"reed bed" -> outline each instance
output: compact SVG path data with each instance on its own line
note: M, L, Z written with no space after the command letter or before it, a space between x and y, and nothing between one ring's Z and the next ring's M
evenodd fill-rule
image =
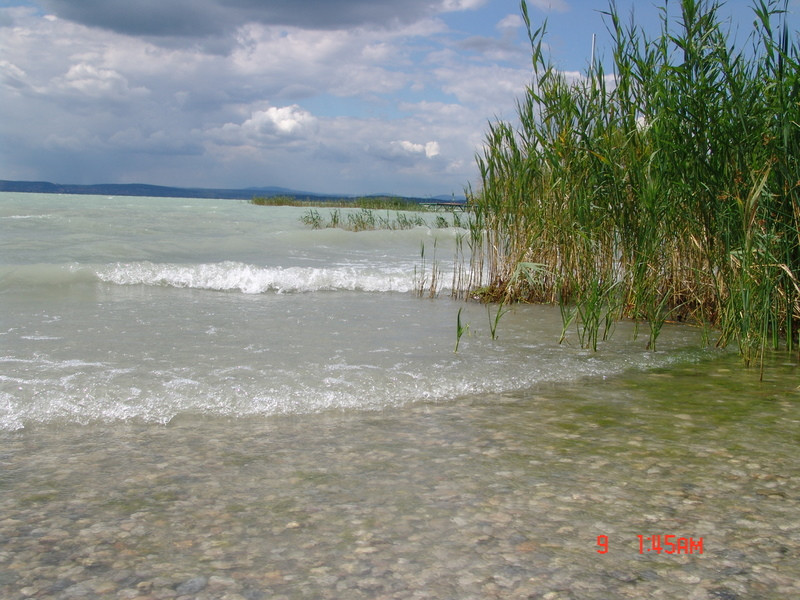
M363 231L386 230L405 230L421 227L435 228L439 229L452 227L459 228L464 228L464 219L453 210L449 217L437 213L432 223L416 212L410 211L396 211L393 217L388 210L384 215L377 211L363 207L357 211L345 211L335 208L330 211L327 220L317 209L311 208L300 217L300 221L313 229L338 228L356 232Z
M573 322L578 323L582 346L595 347L617 319L630 318L649 323L649 346L654 349L662 325L669 320L693 322L718 332L717 344L737 343L747 365L758 360L768 348L796 349L800 322L800 71L796 34L789 34L785 17L787 1L759 0L752 5L755 25L745 41L736 44L716 1L686 0L662 5L660 34L649 38L633 20L623 21L612 0L604 13L613 48L613 71L608 73L599 57L579 79L571 80L556 68L544 53L545 28L532 29L525 0L520 5L531 43L534 79L517 103L517 123L491 122L478 160L480 187L467 193L472 216L469 240L472 253L471 275L458 293L490 300L560 303L566 329Z
M301 197L289 195L275 195L277 196L255 197L251 199L249 203L261 206L301 206L320 207L357 208L375 210L423 211L430 210L427 204L421 201L402 197L388 196L368 196L351 198L313 197Z

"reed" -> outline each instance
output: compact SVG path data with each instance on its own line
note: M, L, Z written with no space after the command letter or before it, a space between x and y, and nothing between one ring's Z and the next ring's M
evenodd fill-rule
M492 340L497 340L497 330L500 320L510 309L502 301L497 307L494 317L492 317L489 305L487 305L487 314L489 318L489 327Z
M355 232L381 230L406 230L418 227L441 228L448 228L454 225L445 217L437 214L432 225L422 215L412 211L396 211L393 217L390 212L386 211L385 216L374 209L362 208L357 211L342 212L341 208L334 208L330 210L328 220L324 218L316 208L309 208L299 219L301 223L314 229L339 228Z
M458 352L460 341L463 335L468 332L469 328L469 324L462 323L461 316L463 308L464 307L460 307L457 314L456 333L456 341L454 351L456 353Z
M288 195L275 195L277 196L255 197L250 200L251 204L262 206L298 206L348 208L363 208L375 210L395 210L427 212L431 210L430 206L422 201L403 197L385 196L369 196L350 198L318 197L304 197Z
M441 283L440 266L437 260L437 248L438 242L434 239L433 246L433 254L429 269L426 257L426 247L423 241L420 245L420 263L414 267L413 285L416 292L419 297L425 297L434 298L439 294L441 287Z
M695 322L719 332L718 345L736 343L747 364L757 361L768 347L796 348L800 323L800 66L798 46L786 23L787 0L757 0L752 7L756 22L744 44L734 44L729 25L719 17L719 1L680 0L674 16L664 1L660 34L650 38L633 21L624 22L612 0L604 14L612 42L613 72L607 73L599 57L578 80L570 80L544 55L545 26L533 30L525 1L520 4L531 45L534 79L517 103L517 123L498 121L489 124L483 151L476 156L481 181L477 191L468 190L472 274L462 296L477 295L487 300L561 303L565 332L577 318L582 346L596 348L600 334L608 336L616 319L629 318L650 323L649 348L654 349L663 324L670 320ZM520 277L519 268L537 264L536 277Z

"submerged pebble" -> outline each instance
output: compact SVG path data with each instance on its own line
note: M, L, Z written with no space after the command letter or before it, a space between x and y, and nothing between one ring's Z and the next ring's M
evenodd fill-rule
M544 598L800 598L800 474L795 454L800 410L796 399L763 404L744 418L725 415L725 406L702 410L702 399L682 400L678 421L697 427L689 434L676 429L669 402L643 392L621 410L617 394L647 378L643 374L591 391L579 385L511 397L464 398L450 403L414 405L375 412L348 411L242 420L184 417L165 426L128 424L46 427L2 435L0 486L0 598L88 599L255 600L278 598L426 599ZM680 553L666 554L667 535L687 539ZM670 385L682 381L677 369Z

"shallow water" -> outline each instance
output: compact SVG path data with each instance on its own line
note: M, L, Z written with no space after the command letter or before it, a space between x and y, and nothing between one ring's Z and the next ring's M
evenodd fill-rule
M457 230L366 234L306 230L297 223L298 209L269 210L240 203L90 198L0 197L0 534L0 598L588 598L787 598L800 596L800 472L795 455L800 439L800 380L796 356L771 355L762 382L730 353L701 349L699 331L666 326L658 353L644 352L646 334L634 339L632 324L622 324L597 354L581 350L574 334L561 346L558 309L519 306L500 320L498 340L491 339L485 306L418 298L413 292L421 245L435 239L444 266ZM453 353L457 310L471 329ZM652 551L653 535L663 543L682 540L672 554Z
M260 207L237 201L0 194L0 429L13 430L41 423L88 423L136 420L165 423L182 414L233 416L310 413L331 408L375 409L424 400L446 400L462 394L511 391L546 381L567 381L590 374L608 375L632 368L647 368L700 357L698 332L685 328L665 327L661 353L642 352L646 340L632 341L632 327L624 324L599 354L581 350L576 337L559 346L560 316L552 307L519 306L501 319L498 341L489 334L490 316L484 306L450 301L446 286L452 279L456 242L463 230L420 227L405 231L310 230L299 222L306 209L291 207ZM437 300L421 299L414 292L436 267L443 287ZM470 330L454 354L458 310Z
M333 410L313 414L240 418L180 417L167 425L127 424L37 427L2 434L0 597L347 598L790 598L800 593L800 470L796 458L800 429L797 365L772 365L765 383L730 358L571 384L546 385L526 392L456 398L446 403L421 403L372 411ZM640 552L639 535L693 539L680 553ZM597 541L608 535L608 553Z

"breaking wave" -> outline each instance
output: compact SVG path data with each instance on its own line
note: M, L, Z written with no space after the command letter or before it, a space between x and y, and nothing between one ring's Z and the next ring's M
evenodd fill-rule
M207 264L162 264L143 261L96 266L78 265L24 265L0 269L0 288L24 285L63 285L98 282L122 285L158 286L219 291L234 291L247 294L274 293L297 293L323 291L408 292L415 288L415 269L395 266L353 265L326 267L263 267L232 261Z

